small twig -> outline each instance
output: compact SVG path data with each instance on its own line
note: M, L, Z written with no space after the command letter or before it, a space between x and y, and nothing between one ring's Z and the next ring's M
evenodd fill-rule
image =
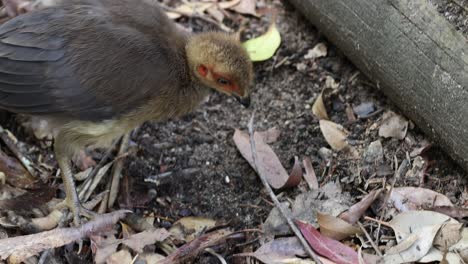
M106 185L106 192L101 201L99 207L97 211L99 215L100 214L106 213L106 212L108 208L109 194L111 186L112 181L108 181Z
M99 172L92 180L88 188L84 189L80 192L79 196L82 202L86 202L90 197L101 181L107 173L107 172L116 160L114 160L102 167Z
M121 140L116 140L112 145L106 152L104 156L89 174L84 182L77 188L79 195L80 199L83 199L87 191L91 186L97 174L101 169L101 168L105 166L112 155L113 152L116 146L120 141Z
M224 257L217 253L211 248L205 248L205 250L203 251L205 251L216 257L221 263L222 264L227 264L226 259L225 261Z
M121 140L116 140L116 141L112 143L111 147L107 150L105 154L96 166L97 167L94 167L92 171L89 175L87 179L87 180L91 181L92 178L94 178L101 168L105 165L106 165L108 160L110 159L115 148L120 141Z
M383 255L377 246L372 239L370 235L361 223L358 221L357 223L369 241L371 245L376 252L381 258Z
M186 169L165 172L155 175L151 175L147 177L145 177L144 181L153 183L158 186L165 184L170 180L174 180L174 178L176 178L180 177L185 178L195 174L199 172L201 170L197 168L184 168Z
M5 144L21 163L26 170L32 175L30 176L36 177L34 169L32 167L32 163L27 157L23 155L19 149L17 148L16 144L10 136L11 132L7 130L3 129L4 128L0 126L0 136L3 141Z
M84 238L97 233L108 228L117 222L126 215L130 211L121 210L112 213L101 215L79 227L69 228L57 228L52 230L30 235L20 236L2 239L0 241L0 258L12 257L20 262L31 256L35 255L45 250L62 246Z
M121 172L123 167L124 161L123 159L119 159L115 164L112 169L111 175L112 175L110 190L108 197L107 206L108 208L112 208L117 198L118 190L119 192L120 180ZM127 133L127 134L123 136L118 154L118 156L120 156L124 154L127 150L129 143L129 133Z
M42 252L39 260L37 264L45 264L45 262L47 259L49 255L51 250L49 249L50 250L46 250Z
M253 162L253 166L255 170L259 176L263 184L270 196L275 205L281 213L296 236L297 236L308 255L318 264L322 263L316 254L311 248L307 241L303 238L301 231L297 227L293 221L284 207L282 207L278 199L274 193L267 180L265 176L261 174L257 166L257 161L258 159L255 145L254 134L254 117L255 113L254 111L248 125L250 140L251 149Z
M383 112L385 110L382 108L380 109L379 109L371 113L365 115L359 116L358 117L359 120L362 120L370 118L375 116Z
M394 188L396 182L399 177L398 172L399 174L398 167L398 160L396 156L394 156L394 174L393 181L391 185L390 189L385 197L384 202L381 208L380 209L380 214L379 219L381 222L384 216L384 212L387 210L388 202L390 198ZM381 225L379 222L376 234L376 241L379 241L380 237L380 233Z
M389 223L381 220L366 216L363 218L366 220L372 221L384 226L391 228L393 228Z

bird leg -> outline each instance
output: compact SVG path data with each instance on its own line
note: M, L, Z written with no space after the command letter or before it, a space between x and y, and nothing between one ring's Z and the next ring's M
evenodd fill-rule
M62 178L64 185L65 189L66 197L65 201L67 206L71 211L73 215L73 220L75 225L78 226L81 224L80 216L81 214L81 205L76 188L74 181L73 176L71 169L70 161L67 156L59 155L59 151L56 151L56 158L59 166L61 170Z
M70 134L65 131L60 131L55 139L54 146L55 154L61 173L66 195L65 202L66 206L69 208L73 215L73 221L76 226L80 226L81 222L80 216L84 214L87 215L88 210L86 210L82 207L76 188L71 167L71 158L77 146L73 144L73 140L69 139Z

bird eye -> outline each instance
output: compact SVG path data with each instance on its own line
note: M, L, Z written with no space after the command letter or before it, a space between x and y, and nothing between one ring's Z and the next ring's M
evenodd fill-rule
M217 81L217 83L224 86L226 85L230 85L230 81L224 78L218 78Z

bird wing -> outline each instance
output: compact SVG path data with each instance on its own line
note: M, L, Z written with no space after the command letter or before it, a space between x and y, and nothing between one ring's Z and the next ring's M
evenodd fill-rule
M108 10L100 6L71 6L51 8L22 15L7 22L0 27L0 107L14 112L35 115L54 115L83 120L96 121L115 118L129 112L145 103L150 98L164 91L163 87L177 87L181 81L181 71L183 59L179 48L161 38L156 39L158 27L173 27L162 17L155 17L153 30L128 18L117 18Z

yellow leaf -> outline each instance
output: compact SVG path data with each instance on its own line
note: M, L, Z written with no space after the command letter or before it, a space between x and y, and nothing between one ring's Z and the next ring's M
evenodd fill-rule
M256 38L248 40L242 44L247 51L252 61L263 61L271 58L279 47L281 43L281 37L279 32L276 27L276 23L272 23L266 33Z

